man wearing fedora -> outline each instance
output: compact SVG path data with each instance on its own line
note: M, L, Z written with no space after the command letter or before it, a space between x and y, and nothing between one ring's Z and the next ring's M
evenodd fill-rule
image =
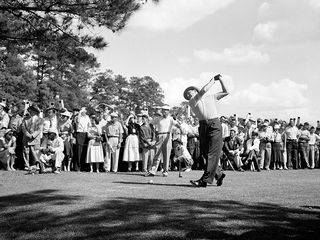
M43 120L39 116L40 111L38 107L34 104L27 109L28 114L27 115L23 120L22 124L21 124L23 135L23 156L24 160L25 170L29 170L31 166L35 165L38 161L38 152L40 148L40 146L42 135ZM30 153L31 151L32 156L32 160L31 162L29 158Z
M212 185L214 178L217 180L217 187L222 185L225 174L221 172L221 168L218 166L219 160L222 150L223 143L222 134L222 129L217 108L217 102L221 99L229 94L225 86L220 74L213 78L200 90L193 86L186 88L183 95L185 99L189 101L188 104L193 112L199 120L199 127L200 149L201 154L206 161L206 167L202 177L198 180L190 180L191 184L195 187L206 187L208 183ZM207 93L215 82L219 82L223 91L213 94L209 94Z

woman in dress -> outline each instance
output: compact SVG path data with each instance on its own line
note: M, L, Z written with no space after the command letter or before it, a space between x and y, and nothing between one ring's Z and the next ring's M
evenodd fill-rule
M128 171L132 171L132 163L135 163L135 170L139 172L139 161L141 161L139 154L139 139L140 125L136 123L136 118L135 116L131 114L128 118L126 122L127 131L128 135L126 139L124 148L123 159L124 162L128 162Z
M90 163L90 172L93 172L93 165L95 164L96 168L96 172L99 173L99 164L104 162L104 158L103 154L101 130L98 126L98 121L95 115L93 113L91 116L90 114L91 125L88 129L88 138L90 139L88 145L88 149L86 159L86 163Z

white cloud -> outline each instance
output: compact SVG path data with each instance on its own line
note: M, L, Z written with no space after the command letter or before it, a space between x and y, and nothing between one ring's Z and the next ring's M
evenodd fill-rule
M165 97L165 103L170 105L173 106L179 106L181 102L185 101L184 96L183 98L183 93L186 88L190 86L195 86L201 89L211 78L217 74L218 73L208 72L203 72L196 78L191 78L187 79L183 78L174 78L166 82L160 83L162 89L163 89ZM233 81L231 77L227 75L223 74L222 74L225 84L228 89L228 91L232 92L234 88ZM221 87L217 84L215 84L210 90L211 94L216 92L221 91Z
M145 4L143 8L132 17L129 24L136 27L140 27L155 31L163 31L168 30L181 31L189 27L195 23L203 19L207 16L213 14L217 11L231 4L234 0L166 0L162 0L157 4Z
M268 54L263 52L258 49L260 48L250 45L236 45L236 46L229 48L225 48L222 52L218 52L207 50L195 50L194 53L195 57L203 61L218 61L235 64L244 63L265 63L269 62L270 59Z
M278 27L278 23L276 22L268 22L266 23L260 23L253 29L254 38L260 40L265 40L270 41L274 40L274 36L276 31Z
M188 65L191 61L191 59L187 57L180 57L178 60L179 64L184 65Z
M320 18L319 11L311 11L314 10L320 10L320 0L314 0L304 1L298 0L285 0L281 1L274 1L271 3L263 3L258 10L259 23L253 28L253 39L263 42L282 43L286 45L289 44L303 43L307 41L314 41L318 42L320 37Z
M246 105L252 107L258 107L256 108L264 107L270 109L286 109L304 107L308 101L304 93L307 89L307 85L297 83L289 79L280 79L282 80L271 82L268 84L253 83L246 88L233 94L229 99L230 102L241 102Z
M309 0L309 4L313 7L317 9L320 9L320 1L318 0Z
M301 114L306 118L311 117L308 108L309 101L305 93L309 87L305 84L297 83L289 79L283 79L271 82L267 84L253 83L242 90L233 92L223 103L230 109L231 105L235 112L239 111L243 113L252 112L257 116L270 117L278 117L286 119L296 115Z
M261 4L258 10L259 17L262 17L268 14L270 10L270 4L266 2L265 2Z

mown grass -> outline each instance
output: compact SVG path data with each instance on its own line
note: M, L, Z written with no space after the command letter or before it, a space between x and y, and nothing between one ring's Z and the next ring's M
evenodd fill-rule
M44 175L25 175L25 172L0 172L0 239L318 239L320 231L320 170L297 170L293 171L245 172L227 172L227 176L222 187L210 186L204 189L197 189L190 187L189 180L202 176L200 172L183 173L183 178L178 178L178 172L170 172L168 178L164 178L159 175L153 178L153 184L149 184L149 178L143 177L141 173L121 173L115 174L99 173L63 173L59 175L48 174Z

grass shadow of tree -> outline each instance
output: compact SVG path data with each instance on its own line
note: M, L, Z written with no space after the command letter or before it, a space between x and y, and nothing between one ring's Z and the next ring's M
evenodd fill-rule
M315 239L319 236L320 212L316 210L307 210L283 207L278 205L265 203L245 203L237 201L201 201L184 199L166 200L159 199L123 198L97 202L91 205L85 203L91 199L78 196L60 194L54 190L46 190L22 194L18 194L0 197L0 239L289 239Z

